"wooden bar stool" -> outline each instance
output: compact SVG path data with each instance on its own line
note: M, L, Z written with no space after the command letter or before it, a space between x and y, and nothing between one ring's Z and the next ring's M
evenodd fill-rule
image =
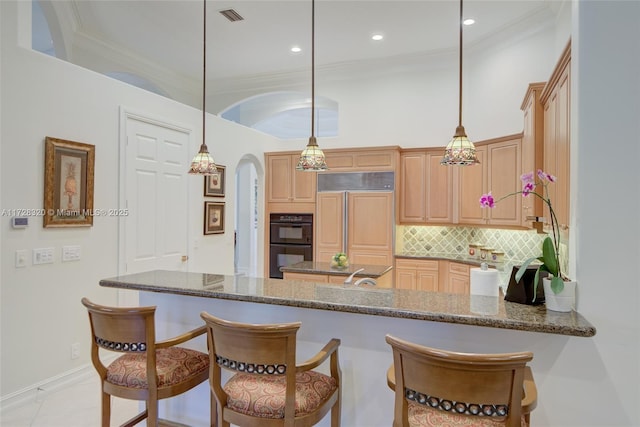
M493 354L473 354L453 352L421 346L386 334L386 342L391 345L393 352L393 363L386 374L389 387L395 391L394 419L393 427L439 427L445 425L475 427L493 427L500 426L515 427L528 426L531 411L537 406L537 392L530 368L525 364L534 358L531 352Z
M278 324L250 324L227 321L202 312L201 316L207 325L210 362L210 385L216 401L217 427L228 427L230 423L244 427L311 426L317 423L331 410L331 427L340 427L341 403L341 373L338 360L339 339L332 339L313 357L300 364L296 364L296 334L302 322ZM322 365L329 358L330 376L312 369ZM235 374L223 384L222 369L231 371Z
M205 353L177 346L205 333L205 325L165 341L156 342L154 318L156 306L123 308L102 306L83 298L82 303L88 310L92 336L91 352L92 362L100 377L102 397L101 427L110 427L111 396L135 400L145 401L146 407L144 411L127 421L123 426L134 426L146 418L148 426L158 426L158 400L175 396L187 391L208 379L209 369L209 356ZM124 354L105 367L100 357L100 349ZM213 427L215 415L211 412L211 424ZM212 397L211 408L215 408Z

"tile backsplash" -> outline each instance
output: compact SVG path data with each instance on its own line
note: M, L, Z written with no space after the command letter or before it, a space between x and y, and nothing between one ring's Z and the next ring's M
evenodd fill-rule
M412 253L425 256L446 254L454 256L466 256L469 243L478 243L486 247L490 247L505 253L504 263L501 274L501 285L506 287L513 265L518 265L530 257L540 255L543 240L547 235L538 233L534 230L517 230L497 229L457 226L411 226L401 225L396 227L396 253Z

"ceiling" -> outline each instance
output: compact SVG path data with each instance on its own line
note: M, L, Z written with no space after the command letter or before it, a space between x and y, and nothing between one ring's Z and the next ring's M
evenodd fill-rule
M138 58L146 63L188 79L202 80L203 2L187 0L57 0L42 2L44 8L53 7L70 51L71 62L78 49L107 49L119 52L126 58ZM366 60L457 50L459 2L455 0L316 0L316 65L348 63ZM285 72L310 68L311 20L311 0L306 0L207 0L207 76L212 79ZM473 17L477 23L464 29L464 44L471 46L507 31L514 31L553 18L559 2L552 0L467 0L464 4L465 17ZM245 19L232 23L218 12L225 9L233 9ZM384 34L384 40L376 42L371 40L371 35L377 32ZM295 54L289 52L293 45L301 46L302 52Z

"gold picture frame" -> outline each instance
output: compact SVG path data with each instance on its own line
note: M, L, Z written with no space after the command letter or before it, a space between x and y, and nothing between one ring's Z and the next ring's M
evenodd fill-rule
M204 235L215 234L220 234L224 233L225 207L225 202L204 202Z
M216 165L217 171L211 175L204 176L204 196L224 197L225 193L225 166L220 165Z
M49 137L45 138L44 206L43 227L85 227L93 225L94 175L95 155L95 145Z

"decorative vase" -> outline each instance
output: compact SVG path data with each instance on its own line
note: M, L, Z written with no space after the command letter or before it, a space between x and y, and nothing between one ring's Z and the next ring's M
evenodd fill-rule
M543 281L546 308L549 310L561 312L569 312L575 309L575 303L576 281L565 281L563 290L557 294L551 289L551 279L545 278L541 281Z

